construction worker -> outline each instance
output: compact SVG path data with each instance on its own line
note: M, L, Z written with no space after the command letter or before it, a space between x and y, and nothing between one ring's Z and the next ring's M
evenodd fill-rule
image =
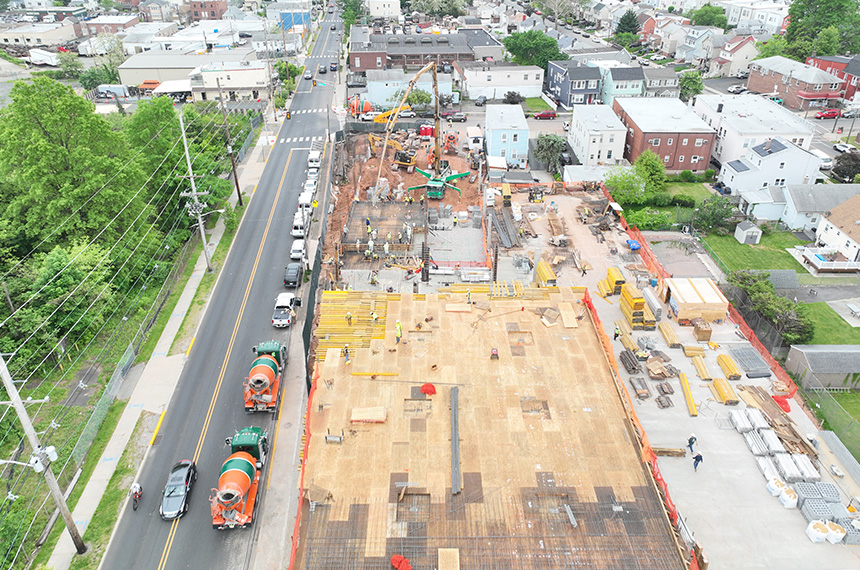
M423 205L424 201L424 194L422 193L419 197L419 201L420 205Z
M369 217L367 217L365 221L366 226L368 226L369 227L371 222L370 221Z
M374 325L378 324L378 316L375 312L371 312L370 315L372 320L372 324Z
M360 246L361 244L360 239L357 239L356 242L356 250L357 252L360 251Z
M368 250L369 252L373 252L374 247L374 243L373 239L369 239L368 242Z
M399 344L400 341L402 336L402 326L400 321L398 320L396 323L395 328L396 344Z
M343 351L345 359L345 364L349 365L349 348L348 343L346 346L345 344Z
M373 231L370 225L368 225L366 226L367 232L367 233L369 236L372 232Z
M469 289L467 289L467 294L466 292L467 300L467 304L471 304L472 303L471 298L471 290Z
M398 243L401 244L403 243L403 237L402 232L398 232Z
M345 317L349 327L352 323L352 316L351 312L348 311L345 316Z
M456 215L454 215L453 218L453 227L456 227L458 222L458 219Z
M383 249L385 255L387 256L389 253L389 243L387 240L384 244Z
M386 236L386 240L387 242L391 242L391 239L392 237L390 232L388 232Z

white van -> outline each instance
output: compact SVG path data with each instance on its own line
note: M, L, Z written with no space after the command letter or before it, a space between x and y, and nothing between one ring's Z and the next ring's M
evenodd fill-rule
M322 152L320 151L313 150L309 152L308 161L308 168L320 168L321 166Z
M821 162L820 166L820 170L829 170L833 167L833 162L831 157L822 151L817 149L811 149L810 152L815 156L819 158Z
M484 139L480 127L475 126L471 126L466 129L467 135L467 145L469 150L475 152L483 150L484 144Z
M298 200L298 211L309 214L312 210L313 196L313 192L306 191L300 194Z
M293 221L291 232L291 236L301 238L307 237L309 216L306 212L300 210L296 212Z

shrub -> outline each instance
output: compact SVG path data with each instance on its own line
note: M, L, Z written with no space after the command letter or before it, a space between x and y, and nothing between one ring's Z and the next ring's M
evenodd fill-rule
M672 217L670 213L645 208L645 209L625 211L625 217L629 225L638 227L641 230L660 230L670 228L672 224Z
M679 179L684 182L696 182L697 178L690 170L684 170L679 174Z
M671 202L672 205L688 208L695 208L695 198L689 195L679 194L672 197Z
M649 204L656 207L660 207L669 206L672 202L672 196L667 192L659 192L655 193L650 197Z
M505 94L503 100L503 104L519 104L525 101L525 97L519 93L514 91L510 91Z
M704 173L702 177L702 182L709 182L713 181L715 174L715 170L713 169L707 169Z

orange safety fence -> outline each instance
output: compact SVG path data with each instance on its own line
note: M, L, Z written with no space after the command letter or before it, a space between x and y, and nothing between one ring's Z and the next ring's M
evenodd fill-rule
M311 437L310 421L311 407L318 380L320 375L319 370L319 364L316 363L311 386L308 397L305 419L305 434L299 484L299 493L296 520L292 537L292 542L289 565L289 570L294 568L300 530L303 504L304 484L304 478Z
M788 400L794 397L797 391L797 386L780 365L775 360L770 353L759 340L742 316L733 305L729 304L729 318L737 325L739 330L750 343L759 353L770 369L780 381L784 383L790 392L785 395L771 395L775 402L786 412L790 412L790 406Z

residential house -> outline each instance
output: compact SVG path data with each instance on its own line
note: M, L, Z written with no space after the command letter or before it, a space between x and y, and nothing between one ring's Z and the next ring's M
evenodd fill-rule
M645 97L666 98L678 98L680 94L679 77L677 73L671 68L645 67L643 71L645 78Z
M791 345L785 364L785 369L801 381L802 386L806 389L834 388L855 390L860 387L860 345Z
M860 96L857 95L860 90L860 54L851 56L815 56L807 58L806 63L812 66L825 71L840 78L843 82L845 90L843 97L846 102L853 102L855 105L860 106Z
M386 70L370 70L366 71L367 83L367 91L361 95L363 99L370 102L375 108L393 108L402 98L405 90L414 77L414 74L405 72L401 69L390 69ZM441 96L451 95L453 91L453 84L452 75L440 73L437 75L439 92ZM433 79L430 73L424 73L414 85L414 89L424 91L434 96Z
M720 32L707 35L702 42L702 51L705 53L703 59L699 62L698 67L705 72L709 69L712 60L719 58L721 51L731 36L724 33Z
M860 216L860 193L834 207L821 219L816 233L817 241L820 247L832 250L842 260L855 263L853 271L860 270L860 227L858 223Z
M608 62L593 62L592 64L601 69L603 80L601 99L604 105L611 105L616 97L640 97L644 94L645 82L645 76L641 66L628 67L619 65L607 66Z
M463 96L473 99L483 96L489 99L502 99L506 93L510 91L517 92L524 97L540 97L543 91L544 75L544 70L537 66L521 66L503 62L492 62L477 61L473 62L453 62L454 79L457 89L462 91Z
M694 172L708 169L710 157L716 133L686 105L678 99L630 98L617 98L613 103L613 109L628 130L625 143L624 157L632 163L645 150L652 150L662 159L667 171L674 172L689 170Z
M474 50L468 44L467 35L458 33L445 34L370 34L369 30L360 26L352 26L350 34L349 68L353 72L362 72L372 69L387 69L391 68L412 69L419 69L428 63L435 62L440 66L444 63L476 60Z
M687 35L687 28L670 19L659 21L656 27L651 41L653 46L666 56L674 57L677 50L680 45L684 45Z
M710 54L705 44L705 39L712 35L722 35L722 31L720 28L700 26L688 26L686 29L686 34L682 43L678 45L674 54L675 59L693 65L698 66L708 58Z
M769 1L732 0L711 0L712 5L723 8L729 25L736 27L755 25L773 35L782 34L787 26L789 3L780 3Z
M744 157L724 163L717 180L731 189L731 193L741 197L740 210L748 215L759 219L778 220L782 217L785 204L784 196L779 196L778 204L766 197L764 201L774 204L766 210L758 204L762 201L758 191L768 193L771 187L779 188L780 193L787 184L803 184L816 183L821 176L819 173L820 159L810 152L799 147L780 137L777 137L750 148Z
M139 5L143 19L147 22L171 22L178 17L177 7L167 0L150 0Z
M860 185L856 184L795 184L787 185L784 192L786 203L785 209L780 219L791 231L816 231L821 218L839 205L860 193Z
M189 2L191 21L195 22L203 20L220 20L223 16L227 9L227 4L226 0L193 0Z
M395 19L401 14L401 10L399 0L364 0L367 7L368 13L372 18Z
M558 61L550 61L547 70L547 92L553 96L565 108L583 104L588 105L601 101L601 89L602 77L600 69L569 60L562 60Z
M178 32L178 24L174 22L143 22L127 30L121 39L124 53L128 55L132 55L146 51L162 49L159 40L170 37ZM89 39L97 53L103 53L109 47L106 42L103 46L99 37ZM79 53L83 53L81 49L83 42L79 45Z
M737 77L739 73L748 71L750 62L758 55L758 50L755 45L756 41L752 36L736 36L728 40L723 46L719 53L718 57L711 59L708 75L711 77Z
M505 49L502 43L496 38L491 35L485 29L480 28L476 29L463 29L457 30L457 35L465 37L467 45L472 49L475 61L481 60L502 62L504 59Z
M189 74L192 94L194 101L205 101L220 100L222 92L226 101L251 101L256 102L268 99L269 87L270 82L267 62L260 60L244 60L240 61L209 63L198 67Z
M581 165L590 166L619 164L623 160L625 139L627 130L610 107L603 105L576 105L573 109L568 136L568 142Z
M630 64L633 61L630 55L626 50L617 48L610 46L600 46L602 47L577 49L567 50L565 53L569 56L568 60L583 64L600 61L614 61L626 65Z
M529 129L522 107L518 105L487 105L485 119L485 136L487 157L499 157L505 160L508 165L515 165L521 168L527 168Z
M19 26L0 30L0 46L56 46L76 39L80 33L76 30L75 18L68 18L62 22L25 24Z
M792 108L805 110L815 107L827 106L842 98L844 91L844 80L835 75L818 68L788 59L780 55L752 61L750 65L750 75L746 84L750 90L772 94L783 99L784 104Z
M758 95L699 94L695 99L693 109L706 123L718 131L712 157L720 164L739 159L748 154L748 149L775 137L781 137L803 149L810 149L815 128L813 124L778 104Z

